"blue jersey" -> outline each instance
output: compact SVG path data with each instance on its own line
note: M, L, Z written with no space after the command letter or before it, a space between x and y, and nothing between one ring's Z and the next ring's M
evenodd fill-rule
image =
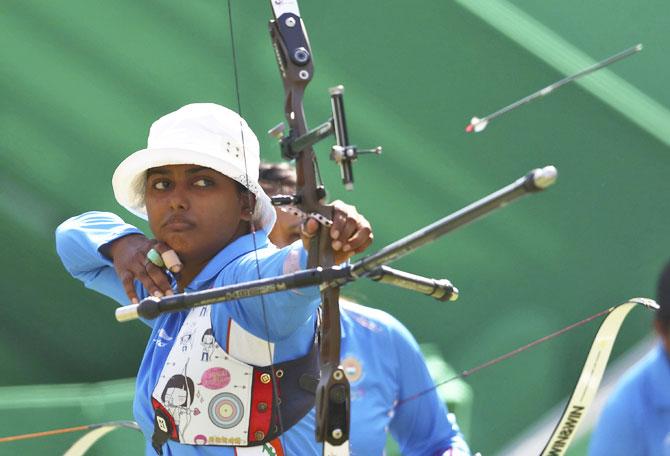
M470 454L455 423L434 391L395 407L396 402L431 387L432 382L417 344L406 328L387 313L344 301L342 305L342 362L351 384L351 426L350 443L352 455L382 455L388 431L397 441L405 455ZM313 343L319 297L318 288L310 287L210 306L212 330L219 346L229 348L236 343L244 351L255 345L259 347L260 359L272 352L272 362L277 363L298 358L306 354ZM117 238L140 231L111 213L90 212L64 222L57 230L57 250L67 270L87 286L112 298L122 305L127 305L129 301L110 261L100 253L100 248ZM299 242L280 250L269 243L265 232L258 231L236 239L217 254L184 291L190 292L257 279L293 272L306 266L306 253ZM177 337L186 317L186 312L163 315L147 323L152 329L138 374L133 413L147 440L147 455L156 453L151 446L151 436L154 430L154 410L151 404L151 396L170 351L178 341ZM323 447L315 441L315 412L313 408L302 420L284 432L280 439L281 452L286 455L320 455ZM238 448L219 446L195 446L169 441L163 446L165 455L231 455L262 454L262 447ZM146 290L136 281L136 293L140 299L148 296Z
M670 357L660 344L630 370L621 381L616 390L609 399L600 417L595 431L592 436L589 449L589 456L670 456Z

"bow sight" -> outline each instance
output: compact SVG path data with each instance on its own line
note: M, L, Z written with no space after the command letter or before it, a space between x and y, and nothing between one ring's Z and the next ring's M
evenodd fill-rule
M348 135L343 102L344 85L339 85L329 89L331 99L332 117L325 122L301 136L297 138L292 130L285 136L285 124L281 122L267 132L279 141L282 157L287 160L292 160L298 157L299 152L334 134L336 139L336 144L332 146L330 158L340 165L342 182L347 190L352 190L354 181L352 164L360 155L369 154L381 155L382 151L381 145L370 149L361 149L354 145L350 144Z

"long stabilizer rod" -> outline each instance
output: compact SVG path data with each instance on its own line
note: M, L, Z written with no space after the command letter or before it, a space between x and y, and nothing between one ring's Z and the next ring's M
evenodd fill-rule
M363 275L384 264L394 261L450 232L483 216L527 194L541 191L553 184L557 177L557 169L553 166L534 169L511 184L413 233L385 247L376 253L357 262L352 265L354 274Z

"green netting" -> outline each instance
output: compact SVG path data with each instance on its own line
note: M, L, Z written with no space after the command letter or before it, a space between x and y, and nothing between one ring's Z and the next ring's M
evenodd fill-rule
M134 389L134 378L114 381L85 384L37 385L0 388L0 413L2 426L2 437L18 435L113 421L132 419L132 404ZM64 453L86 431L76 432L5 443L0 443L0 455L52 455ZM102 456L144 454L144 439L139 431L127 429L118 429L103 437L87 454Z

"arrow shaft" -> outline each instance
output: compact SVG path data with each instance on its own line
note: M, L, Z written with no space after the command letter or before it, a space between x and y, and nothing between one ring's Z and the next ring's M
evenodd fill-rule
M572 75L570 75L541 89L480 119L476 124L490 121L536 99L547 95L562 86L603 68L632 55L642 50L642 45L638 44L594 64Z

